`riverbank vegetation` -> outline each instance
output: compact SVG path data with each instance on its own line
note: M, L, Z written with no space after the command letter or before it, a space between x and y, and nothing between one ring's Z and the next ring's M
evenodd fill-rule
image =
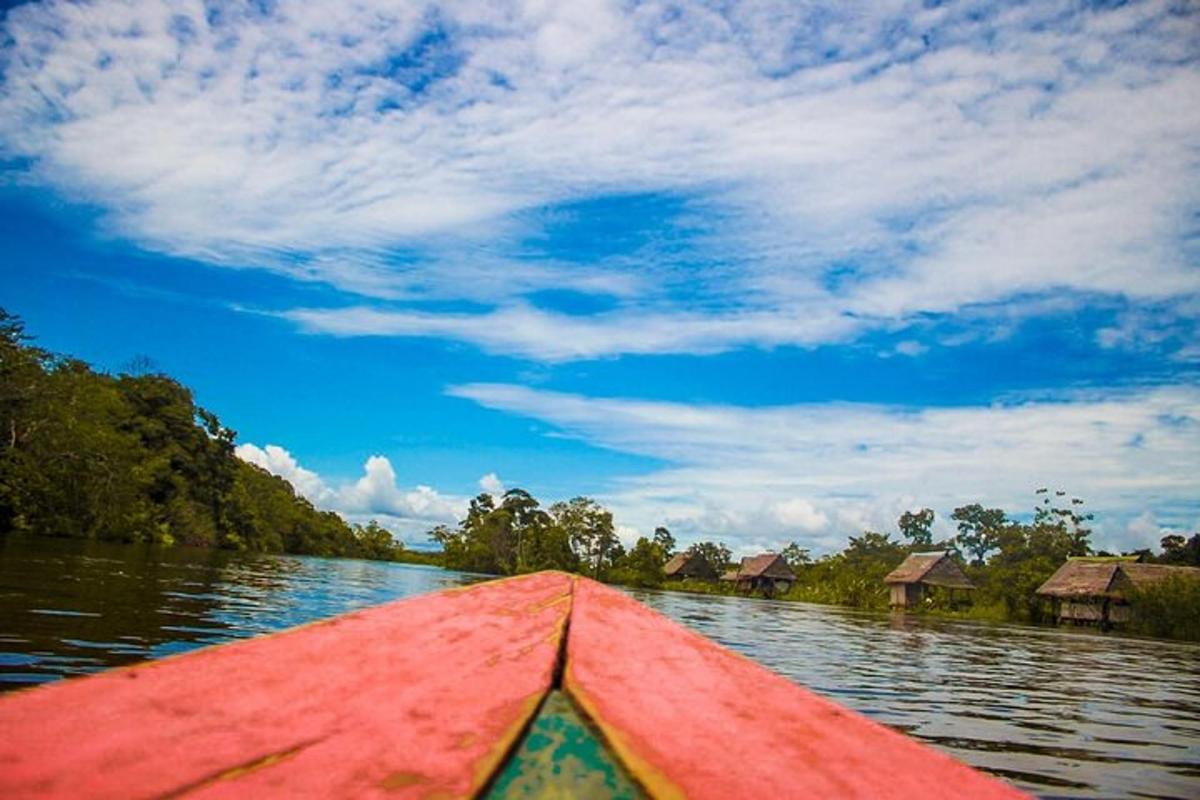
M930 587L921 606L909 611L966 618L1035 623L1052 621L1052 606L1035 591L1070 557L1115 555L1092 549L1090 520L1082 501L1061 491L1039 490L1025 522L1003 510L974 503L957 507L951 516L957 535L939 541L934 538L935 513L928 508L904 513L897 521L897 533L870 531L851 537L845 550L815 559L795 542L781 551L796 575L795 584L777 599L840 605L869 610L887 610L889 601L885 577L912 552L948 551L961 562L975 587L969 599ZM455 527L441 526L430 533L433 541L442 547L447 568L505 575L548 569L566 570L625 585L715 595L739 594L733 581L666 580L662 568L676 551L676 541L666 528L658 528L652 537L640 537L628 551L615 535L611 513L592 499L581 497L545 508L525 490L513 489L498 498L483 493L474 499L465 518ZM1131 599L1136 610L1131 630L1150 635L1200 639L1195 620L1200 619L1200 582L1182 579L1141 590ZM1144 561L1200 566L1200 536L1163 538L1161 553L1137 552ZM731 550L721 542L701 541L686 549L707 561L717 575L734 565Z
M109 541L162 543L266 552L390 559L408 558L386 530L375 524L351 526L335 513L318 510L297 494L288 482L234 456L235 432L222 424L215 414L197 405L190 390L168 376L143 368L112 375L97 371L84 362L35 347L21 320L0 309L0 534L17 533Z
M506 492L498 498L484 492L472 500L466 515L456 527L438 525L429 536L442 549L444 566L451 569L501 575L511 575L550 569L579 573L601 580L635 586L658 586L661 582L663 564L674 554L675 540L665 528L658 528L652 537L641 537L628 551L616 535L611 512L591 498L578 497L543 508L538 500L524 490L517 488Z
M1129 626L1130 631L1153 637L1186 639L1192 641L1200 641L1200 580L1177 577L1171 577L1157 583L1136 589L1130 594L1129 601L1134 613ZM1195 539L1200 546L1200 534Z

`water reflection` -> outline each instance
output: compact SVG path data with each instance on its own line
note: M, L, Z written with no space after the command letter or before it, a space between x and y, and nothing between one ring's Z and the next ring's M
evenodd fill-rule
M214 551L123 546L98 543L0 537L0 690L183 652L197 647L284 628L369 605L460 584L476 578L434 569L342 560L265 556L249 557Z
M681 622L809 687L1045 797L1200 797L1200 646L1098 635L1088 632L932 620L793 603L636 591L633 595ZM240 557L212 551L168 550L0 537L0 690L144 660L295 625L388 600L470 582L479 578L427 568L357 561L286 557Z

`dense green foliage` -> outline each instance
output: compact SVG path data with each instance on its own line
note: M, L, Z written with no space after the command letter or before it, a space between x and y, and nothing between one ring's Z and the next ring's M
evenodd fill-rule
M1167 535L1161 539L1162 555L1158 560L1162 563L1172 565L1200 567L1200 532L1188 538L1177 534Z
M471 501L467 514L456 527L440 526L430 531L430 539L442 547L445 567L488 574L509 575L552 569L583 574L604 581L642 587L656 587L663 584L663 566L675 554L676 541L667 528L657 527L652 537L641 537L627 551L616 536L611 512L589 497L578 497L543 508L538 501L523 489L511 489L498 498L484 492ZM709 558L716 568L724 568L731 554L726 546L703 541L689 548Z
M784 597L803 601L845 605L862 608L886 608L888 598L883 579L909 552L910 548L892 540L889 535L875 532L864 532L860 537L850 537L848 547L842 552L826 556L807 564L796 564L792 567L797 576L797 582Z
M489 574L510 575L552 569L581 573L600 579L609 579L614 570L622 570L630 577L649 569L651 563L659 573L665 558L660 546L643 537L631 552L636 562L631 562L614 531L612 514L590 498L578 497L543 509L538 501L523 489L510 489L498 499L484 492L472 500L466 516L457 527L439 526L430 532L430 538L442 547L444 565L449 568Z
M332 512L318 511L285 481L234 456L235 432L222 425L217 416L197 405L189 389L163 374L103 374L76 360L33 347L20 320L0 309L0 533L20 531L41 535L111 541L165 543L255 551L391 559L401 554L390 533L374 523L352 527Z
M1134 615L1128 628L1135 632L1152 636L1200 641L1200 580L1175 576L1134 591L1128 597Z

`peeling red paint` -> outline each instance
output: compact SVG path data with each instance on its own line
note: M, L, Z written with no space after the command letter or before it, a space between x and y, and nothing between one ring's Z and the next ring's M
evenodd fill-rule
M174 658L25 691L0 699L0 797L19 797L395 797L470 797L486 781L551 686L562 631L570 608L571 577L560 573L545 573L392 603L271 636L206 649Z
M560 573L540 573L397 602L276 634L0 697L0 797L403 797L444 798L473 796L486 784L552 687L569 618L563 686L598 726L620 759L653 798L836 797L1006 798L1023 796L1015 789L816 695L662 617L617 591Z
M577 580L568 639L564 685L594 720L632 773L654 797L725 798L736 797L972 798L976 800L1024 797L1017 789L819 696L673 622L619 592L586 579Z

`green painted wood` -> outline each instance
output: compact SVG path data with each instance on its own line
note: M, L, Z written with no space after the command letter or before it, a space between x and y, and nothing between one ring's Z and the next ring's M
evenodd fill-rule
M557 798L614 798L620 800L633 800L645 796L581 716L570 699L558 690L549 694L527 735L502 769L488 794L487 798L535 798L542 800Z

